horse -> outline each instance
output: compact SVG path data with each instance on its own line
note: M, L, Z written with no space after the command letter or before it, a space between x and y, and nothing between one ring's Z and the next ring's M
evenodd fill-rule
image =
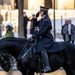
M30 59L28 63L24 63L22 62L17 60L17 59L22 51L24 49L25 49L24 52L26 53L27 52L27 48L24 46L27 44L27 40L26 40L22 38L17 38L11 37L13 38L4 38L0 40L0 52L4 50L7 52L9 52L7 53L11 55L16 59L17 63L17 67L20 72L21 70L22 75L34 75L34 72L38 73L41 71L39 69L43 68L41 66L40 67L41 63L39 59L39 55L34 53L33 54L33 58ZM75 45L72 44L67 42L59 42L62 44L63 48L63 50L59 52L56 52L48 53L49 58L49 62L51 66L51 71L49 72L53 72L57 70L62 67L63 67L63 68L65 71L67 75L75 75ZM32 44L28 45L31 46L31 45Z

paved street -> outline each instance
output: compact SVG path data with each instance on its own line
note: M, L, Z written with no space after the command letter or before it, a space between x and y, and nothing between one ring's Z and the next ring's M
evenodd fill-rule
M8 72L8 73L2 70L0 71L0 75L22 75L21 72L17 71L12 71ZM52 73L46 73L42 75L66 75L65 72L66 71L61 70L57 70L59 71L56 71ZM36 74L35 73L35 75L36 75Z
M2 70L0 71L0 75L23 75L18 71L14 71L6 72Z

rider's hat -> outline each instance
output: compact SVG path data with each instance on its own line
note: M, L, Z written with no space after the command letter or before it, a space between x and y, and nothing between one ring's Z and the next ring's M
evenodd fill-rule
M50 9L48 7L40 6L40 11L48 11Z

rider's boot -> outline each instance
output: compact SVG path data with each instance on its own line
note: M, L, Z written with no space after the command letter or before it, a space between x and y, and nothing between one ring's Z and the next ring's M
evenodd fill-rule
M45 52L47 51L42 51L41 54L44 64L44 67L42 71L45 72L51 71L51 67L50 67L49 63L48 59L49 61L47 53Z

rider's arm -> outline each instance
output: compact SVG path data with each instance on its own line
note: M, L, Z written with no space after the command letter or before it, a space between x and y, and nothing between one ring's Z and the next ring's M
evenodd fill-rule
M33 35L32 38L37 38L35 39L42 37L45 32L47 31L48 27L50 27L52 30L52 26L50 26L48 25L52 25L47 21L44 21L41 26L38 32Z

